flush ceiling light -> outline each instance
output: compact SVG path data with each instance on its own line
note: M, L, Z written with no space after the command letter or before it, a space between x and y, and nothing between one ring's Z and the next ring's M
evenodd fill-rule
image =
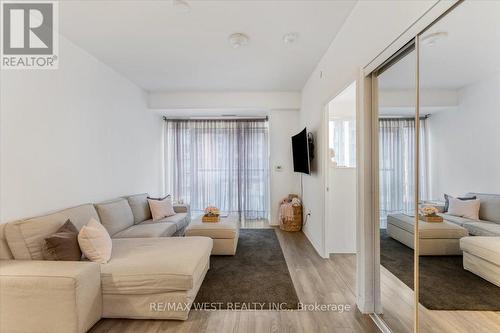
M191 8L189 4L186 0L172 0L172 4L174 8L177 12L184 13L190 12Z
M430 46L434 46L439 40L448 36L448 33L446 32L435 32L422 37L421 41L422 45L432 47Z
M290 33L288 33L283 36L283 42L286 44L292 44L296 42L298 38L298 34L294 32Z
M249 37L246 35L242 33L233 33L235 34L231 34L228 39L232 47L236 49L241 47L242 46L247 45L249 41Z

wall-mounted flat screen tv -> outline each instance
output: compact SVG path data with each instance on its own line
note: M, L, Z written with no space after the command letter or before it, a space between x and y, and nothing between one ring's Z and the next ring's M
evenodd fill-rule
M292 145L293 161L294 171L307 174L310 174L310 155L309 150L308 137L306 127L304 130L297 134L292 137Z

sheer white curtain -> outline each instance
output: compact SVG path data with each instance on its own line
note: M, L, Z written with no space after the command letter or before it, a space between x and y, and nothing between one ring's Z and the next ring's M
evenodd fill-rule
M414 119L382 119L379 120L379 167L380 173L379 184L380 192L379 196L380 204L381 227L385 229L387 215L397 213L414 213L415 187L415 165L416 151L415 132L416 128ZM427 124L426 119L420 119L420 151L419 170L421 182L419 190L421 198L425 198L427 194Z
M167 193L172 193L174 199L189 203L193 212L201 212L207 205L215 205L224 212L237 212L247 219L268 218L269 210L269 180L268 125L267 120L167 120L165 136L165 164Z

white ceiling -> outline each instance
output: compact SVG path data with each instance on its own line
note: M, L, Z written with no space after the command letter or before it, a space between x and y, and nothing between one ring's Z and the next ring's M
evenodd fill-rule
M68 1L60 2L60 30L63 35L146 90L151 91L268 90L301 90L305 83L354 6L356 1L317 1L313 0L273 1L203 1L187 0L191 7L188 13L178 12L170 0L142 1ZM239 49L233 49L228 41L228 35L240 31L250 36L250 44ZM290 32L298 33L298 41L293 44L283 44L283 35Z
M465 1L424 33L423 37L436 32L447 32L449 36L437 40L434 46L422 45L420 60L421 76L420 74L421 87L427 89L458 89L500 72L500 21L499 17L500 9L500 1ZM410 89L415 87L415 52L414 52L390 68L380 76L379 86L383 89Z

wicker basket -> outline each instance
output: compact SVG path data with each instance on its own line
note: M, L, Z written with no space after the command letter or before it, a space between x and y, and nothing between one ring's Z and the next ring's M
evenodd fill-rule
M207 223L216 223L220 221L219 216L220 215L211 216L207 215L203 215L202 218L202 222Z
M280 219L280 229L286 231L294 232L296 231L300 231L302 228L302 207L301 205L299 206L293 206L293 220L291 220L287 221L283 218Z

